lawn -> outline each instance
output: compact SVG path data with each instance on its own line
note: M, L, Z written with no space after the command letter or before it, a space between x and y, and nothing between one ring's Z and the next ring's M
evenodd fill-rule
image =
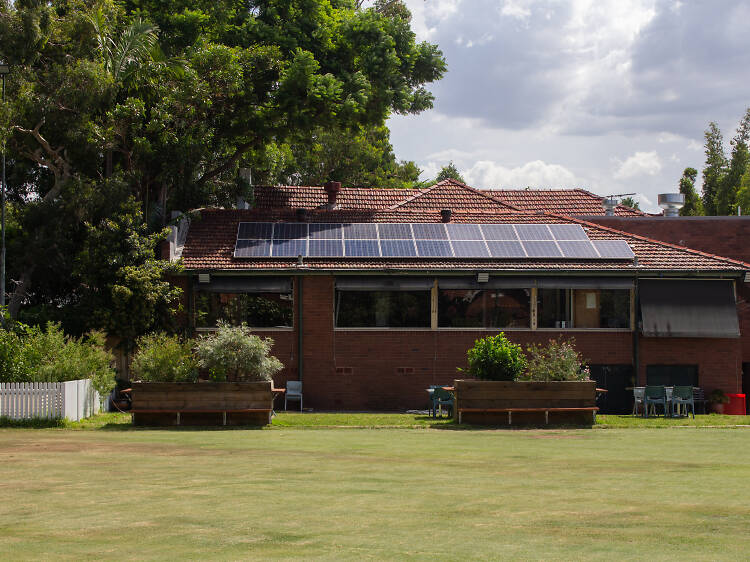
M750 548L750 504L746 485L750 478L750 433L744 428L668 428L565 430L460 430L449 424L430 428L355 429L322 427L345 423L318 423L314 432L279 426L264 430L125 430L119 416L105 416L106 422L70 429L0 429L0 551L4 559L82 559L113 557L120 559L414 558L421 559L576 559L647 558L656 559L745 559ZM303 416L288 414L288 425L301 424ZM360 422L361 427L390 424Z

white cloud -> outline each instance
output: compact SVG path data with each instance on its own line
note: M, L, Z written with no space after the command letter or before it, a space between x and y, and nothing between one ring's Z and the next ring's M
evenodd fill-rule
M658 174L662 168L662 164L657 153L654 151L649 152L637 152L622 162L614 174L614 179L627 179L642 175L647 175L652 176Z
M501 15L507 16L522 20L528 19L531 14L531 11L527 2L520 2L517 0L506 0L501 9Z
M479 188L522 188L526 187L551 188L576 187L581 183L571 171L560 165L554 164L548 164L540 160L528 162L521 166L513 168L509 168L488 160L479 160L469 168L460 170L462 175L469 185Z

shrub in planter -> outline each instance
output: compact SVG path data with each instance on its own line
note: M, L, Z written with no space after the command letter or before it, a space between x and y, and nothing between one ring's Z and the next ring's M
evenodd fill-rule
M219 323L218 329L214 333L201 337L196 346L200 367L208 370L212 379L220 381L272 381L272 376L283 368L282 363L275 357L269 354L274 341L269 338L261 338L251 333L247 325L231 326L225 323Z
M497 336L489 336L475 341L475 346L467 351L468 368L459 370L481 380L511 381L517 378L525 370L527 362L520 345L514 344L507 339L501 331Z
M148 382L195 382L198 377L198 363L192 349L193 341L161 333L155 333L140 337L137 341L137 351L134 356L131 369L135 379Z
M586 381L590 379L590 373L574 346L574 339L562 340L552 339L544 346L534 344L527 347L528 366L525 372L518 376L516 380L544 382L559 381Z

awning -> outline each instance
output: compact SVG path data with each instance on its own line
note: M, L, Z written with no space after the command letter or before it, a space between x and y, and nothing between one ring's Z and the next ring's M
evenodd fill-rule
M733 282L725 280L694 280L640 280L639 284L640 306L643 335L657 337L686 337L735 338L740 336Z
M634 287L633 278L581 277L539 277L535 278L525 277L513 277L491 276L486 283L477 283L476 275L460 277L438 277L438 286L443 289L490 289L513 288L530 288L534 287L543 288L576 289L629 289Z
M226 293L290 293L292 290L292 281L290 277L240 276L215 276L211 275L209 283L200 283L196 281L194 285L196 290L211 292Z
M415 277L361 276L354 276L350 277L336 277L336 288L340 290L353 291L415 291L430 290L433 285L433 278Z

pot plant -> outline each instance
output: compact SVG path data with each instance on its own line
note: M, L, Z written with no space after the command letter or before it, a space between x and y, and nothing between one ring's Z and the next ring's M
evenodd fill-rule
M591 424L595 410L595 383L589 380L589 374L574 346L573 340L564 341L552 340L545 346L532 345L527 348L528 359L519 345L509 342L504 334L476 340L474 347L467 352L468 367L460 371L475 377L475 380L456 380L456 412L460 421L482 424L524 424L544 425L552 419L556 423Z
M717 414L723 414L724 410L724 404L729 403L730 399L720 388L715 388L708 396L708 400L711 405L712 411Z

